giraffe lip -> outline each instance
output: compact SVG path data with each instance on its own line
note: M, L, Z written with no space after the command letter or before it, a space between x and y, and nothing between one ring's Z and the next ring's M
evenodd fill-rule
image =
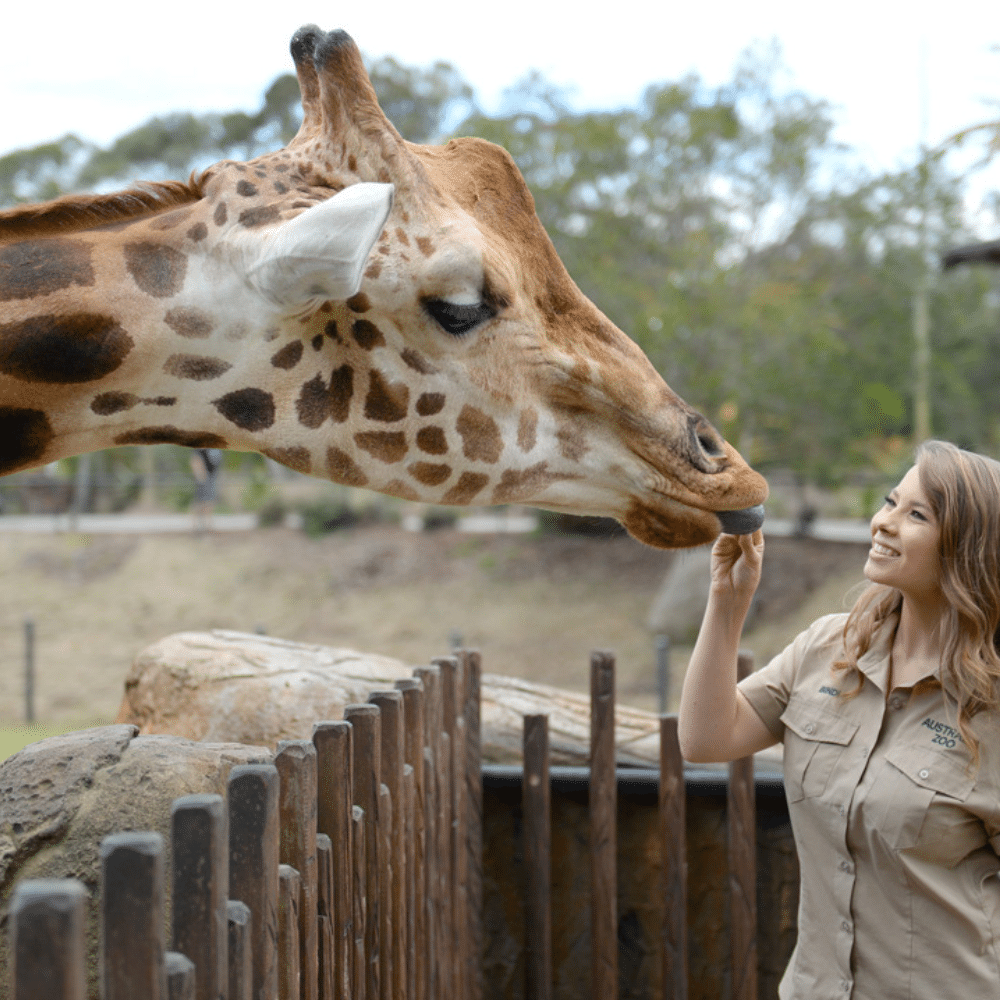
M723 532L727 534L738 535L750 534L757 530L763 525L765 518L765 511L763 505L759 504L739 510L715 512L720 522Z

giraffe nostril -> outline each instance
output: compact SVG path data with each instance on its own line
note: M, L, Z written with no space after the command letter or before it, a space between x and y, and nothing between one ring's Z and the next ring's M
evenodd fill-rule
M706 420L699 415L694 415L689 424L692 460L697 467L706 472L720 471L714 466L717 460L726 457L722 438Z

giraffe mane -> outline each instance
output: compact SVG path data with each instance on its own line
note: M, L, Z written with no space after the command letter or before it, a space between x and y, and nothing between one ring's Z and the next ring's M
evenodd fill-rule
M126 190L105 194L68 194L47 202L17 207L0 212L0 244L28 238L68 234L111 224L133 221L200 200L203 195L203 178L192 175L188 181L141 182Z

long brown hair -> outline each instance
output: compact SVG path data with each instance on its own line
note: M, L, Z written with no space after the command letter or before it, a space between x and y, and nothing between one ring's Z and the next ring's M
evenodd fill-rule
M971 728L971 719L982 710L1000 710L1000 462L934 439L919 446L915 455L919 480L940 529L941 588L949 608L943 627L941 678L955 694L958 706L958 727L975 763L979 760L979 744ZM838 669L857 670L857 661L870 647L877 630L901 607L903 596L897 589L873 583L862 593L850 613L844 629L845 656L835 664Z

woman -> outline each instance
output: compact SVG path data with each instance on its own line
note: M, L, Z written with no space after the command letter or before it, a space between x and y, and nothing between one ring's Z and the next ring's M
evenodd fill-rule
M689 761L729 761L783 741L785 788L800 861L798 941L778 992L782 1000L845 997L857 1000L996 1000L1000 995L1000 627L1000 464L941 442L929 442L871 522L872 542L864 572L871 584L849 613L819 619L766 667L736 685L736 661L742 626L758 583L764 546L762 534L720 537L713 550L710 599L682 692L679 727L682 752Z

